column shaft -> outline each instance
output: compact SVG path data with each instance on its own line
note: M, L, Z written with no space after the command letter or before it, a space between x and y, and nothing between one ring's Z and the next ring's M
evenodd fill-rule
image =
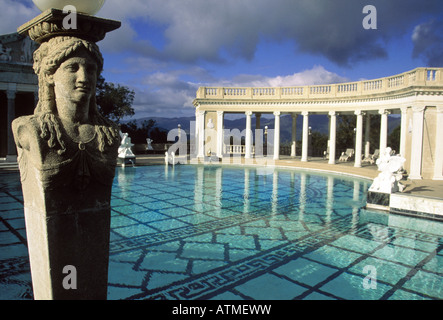
M363 116L361 110L359 110L354 113L357 115L357 120L356 122L357 126L356 130L355 153L355 160L354 167L361 167L362 161L362 144L363 124Z
M331 164L335 164L336 152L336 114L334 111L330 111L332 112L329 112L330 120L330 127L329 148L329 159L328 163Z
M309 113L305 111L305 112L302 113L303 117L303 127L302 146L302 156L301 161L306 162L307 162L308 154L308 149L309 121Z
M251 158L252 142L252 138L251 119L252 112L248 111L244 114L246 115L246 131L245 150L245 159L249 159Z
M442 137L443 137L443 106L438 106L437 109L437 122L435 139L435 144L436 148L435 153L435 159L434 174L433 179L436 180L443 180L443 143L438 139Z
M366 117L365 136L365 159L368 159L370 155L370 129L371 117L369 113L367 113Z
M406 148L407 125L407 109L408 108L404 107L402 108L401 109L401 124L400 143L400 147L399 154L403 156L404 157L405 156Z
M387 142L388 124L388 116L389 112L385 110L380 110L379 113L381 115L380 134L380 143L379 148L380 154L383 154L387 146Z
M205 155L205 111L198 111L198 158L203 158Z
M274 160L278 160L279 159L280 151L280 112L274 112L275 119L274 134Z
M291 157L295 157L296 155L296 126L297 114L293 114L292 117L292 135L291 152Z
M224 149L223 151L224 135L224 112L222 111L217 111L217 157L221 158L223 157Z
M422 179L421 173L422 161L423 139L424 111L425 107L413 107L413 127L411 147L411 153L410 170L409 179Z

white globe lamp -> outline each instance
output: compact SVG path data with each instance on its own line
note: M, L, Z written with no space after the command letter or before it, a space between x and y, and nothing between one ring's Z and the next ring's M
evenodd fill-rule
M102 7L105 1L106 0L33 0L34 4L43 12L44 11L52 8L62 10L66 6L70 5L75 7L77 12L86 14L91 15L95 15Z

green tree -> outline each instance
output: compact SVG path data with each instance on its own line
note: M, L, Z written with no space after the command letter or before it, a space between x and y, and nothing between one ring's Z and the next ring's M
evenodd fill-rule
M397 126L391 133L388 137L388 146L392 148L391 149L396 151L396 153L398 153L400 152L399 147L400 149L400 140L401 126Z
M328 135L327 134L323 134L317 131L313 131L311 134L311 144L312 150L311 155L314 157L321 157L323 156L323 152L327 150Z
M131 142L134 143L146 143L146 139L150 136L150 132L156 131L152 129L154 129L156 125L156 121L152 119L148 119L150 120L144 120L140 128L137 124L136 121L131 121L127 123L123 124L120 125L121 131L128 134L131 138Z
M353 115L339 115L337 118L338 125L337 123L336 143L336 147L337 155L349 148L354 148L355 144L355 134L354 129L356 126L356 117Z
M97 82L96 100L99 111L106 117L115 122L119 123L122 118L127 116L131 116L135 114L132 104L134 100L135 94L133 90L131 90L127 87L106 82L104 78L100 76Z

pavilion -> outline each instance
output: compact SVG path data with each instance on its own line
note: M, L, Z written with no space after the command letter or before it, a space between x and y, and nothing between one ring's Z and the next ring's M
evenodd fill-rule
M337 114L355 115L356 119L355 142L355 167L361 167L363 159L370 156L369 150L370 118L376 116L380 116L380 135L379 150L381 154L387 147L388 127L388 114L401 114L400 148L396 152L406 159L404 167L411 179L424 179L443 180L443 144L437 140L443 138L443 68L417 68L408 72L379 79L337 84L285 87L199 87L195 101L196 115L195 135L197 139L196 147L198 159L214 153L220 158L237 150L247 159L254 157L254 137L251 127L251 118L255 113L256 129L260 129L260 119L262 114L270 114L274 116L273 159L277 161L280 157L280 116L289 113L292 117L292 140L291 157L296 155L296 120L299 115L303 117L301 162L308 162L309 116L315 114L329 115L329 138L328 145L329 157L328 164L335 164L337 160L336 149ZM226 139L224 127L224 117L228 114L245 114L246 118L244 132L245 144L239 149L233 148ZM214 129L216 137L208 138L208 129ZM255 134L258 139L263 136Z

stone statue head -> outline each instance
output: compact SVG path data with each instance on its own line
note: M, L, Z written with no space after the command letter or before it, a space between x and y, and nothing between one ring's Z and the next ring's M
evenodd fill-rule
M118 129L113 123L102 116L98 111L95 96L95 88L97 79L101 72L103 67L103 59L98 47L95 43L74 37L60 36L51 39L40 46L34 53L34 68L39 80L39 101L33 115L38 117L41 128L41 138L47 140L50 148L57 148L58 153L62 154L66 149L61 133L60 108L57 104L57 100L64 99L78 100L77 102L86 113L89 123L94 125L99 141L100 149L102 152L107 145L111 145L118 140ZM70 60L86 61L88 65L88 85L81 88L79 92L69 91L69 87L62 83L58 87L63 89L57 90L57 72L61 66L68 67L63 65Z

